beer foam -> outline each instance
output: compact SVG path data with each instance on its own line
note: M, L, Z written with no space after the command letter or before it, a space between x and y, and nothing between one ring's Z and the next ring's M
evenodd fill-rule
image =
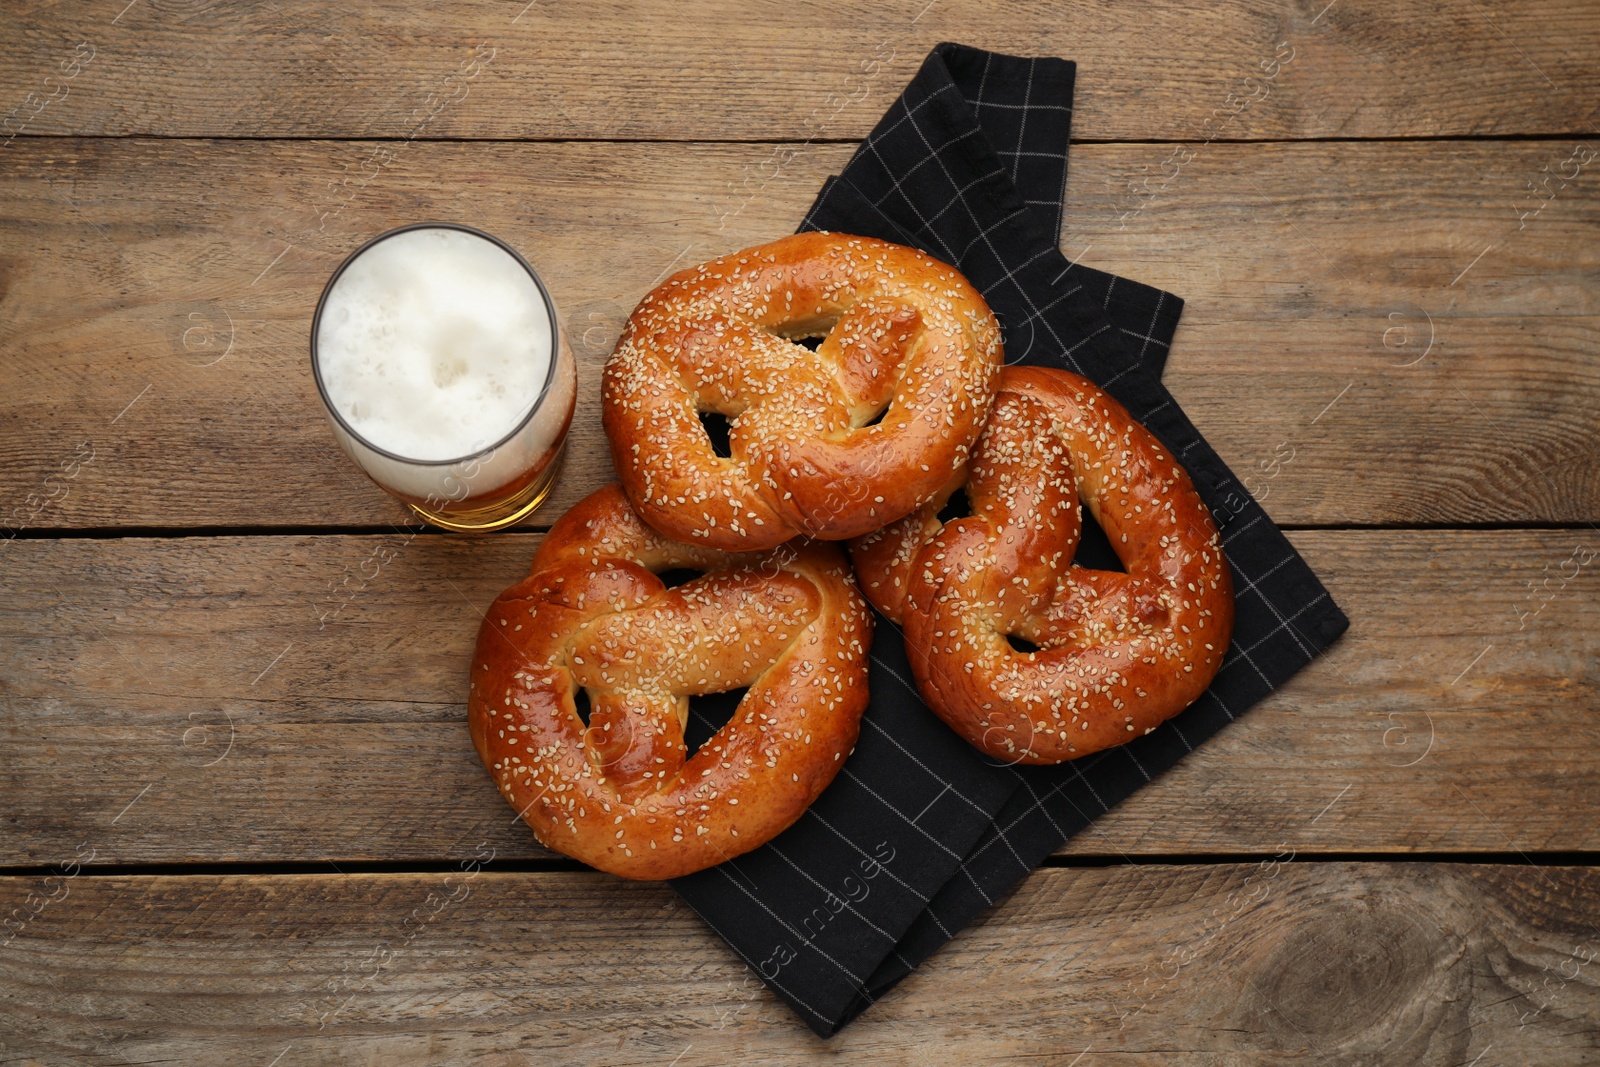
M317 341L317 360L327 398L350 428L373 447L414 460L435 462L463 458L495 444L518 427L537 401L550 373L553 326L541 291L521 264L496 243L457 229L433 228L407 231L378 241L349 264L324 299Z

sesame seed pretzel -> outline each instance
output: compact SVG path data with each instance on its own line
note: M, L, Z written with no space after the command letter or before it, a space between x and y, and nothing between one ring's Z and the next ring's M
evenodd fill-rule
M630 502L650 525L676 539L728 550L763 550L799 534L833 541L863 534L904 516L933 496L963 463L988 414L1003 353L998 324L984 300L957 271L915 250L868 238L807 232L729 255L676 274L646 296L632 314L603 375L603 419L616 470ZM715 412L729 419L729 457L718 457L698 416ZM815 352L797 342L822 336Z
M1081 377L1057 369L1007 367L993 413L975 450L964 484L973 514L942 525L936 516L963 481L956 477L933 501L902 521L852 543L852 554L865 594L881 611L902 624L908 655L925 702L975 747L1004 762L1056 763L1121 744L1149 731L1193 702L1214 678L1230 641L1234 614L1232 582L1215 524L1181 465L1121 405ZM1090 570L1072 563L1082 527L1079 499L1103 529L1127 573ZM1017 651L1008 634L1034 644L1037 651Z
M624 878L661 879L689 874L758 847L793 823L831 781L854 744L867 700L866 655L872 621L839 547L804 541L765 553L734 554L672 542L646 527L614 484L589 495L559 520L541 542L528 576L499 595L480 627L469 695L469 725L477 751L503 794L546 846ZM691 756L683 741L690 696L747 688L731 719ZM702 576L669 589L655 573L677 568L702 570ZM578 687L586 690L591 707L587 726L576 709Z

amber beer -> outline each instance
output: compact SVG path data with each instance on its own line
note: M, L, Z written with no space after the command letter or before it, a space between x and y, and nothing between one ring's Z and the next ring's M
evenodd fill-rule
M392 230L369 241L343 262L323 290L312 324L312 368L330 423L342 447L371 479L434 525L456 531L488 531L511 525L535 510L551 490L577 395L574 360L561 335L553 301L533 268L503 241L470 227L430 222Z

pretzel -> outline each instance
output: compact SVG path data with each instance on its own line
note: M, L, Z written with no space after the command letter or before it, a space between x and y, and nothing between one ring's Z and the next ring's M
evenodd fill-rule
M941 525L937 514L963 482L959 475L931 502L904 520L851 544L864 593L886 615L900 623L918 687L931 709L975 747L1004 762L1057 763L1133 740L1191 704L1211 684L1229 644L1234 616L1232 582L1215 524L1181 465L1121 405L1084 379L1063 371L1015 367L1003 373L996 405L964 480L973 515ZM1127 573L1090 570L1072 563L1081 531L1080 500L1102 527ZM1020 636L1038 651L1017 651L1007 635Z
M664 879L691 873L755 848L791 825L831 781L854 744L867 699L866 656L872 621L839 547L803 542L763 554L735 554L672 542L645 526L613 484L586 497L556 523L537 550L530 574L497 597L480 628L469 691L468 722L477 752L501 791L547 847L628 879ZM727 691L748 686L731 720L691 756L684 742L689 696ZM670 589L654 573L676 568L702 569L702 576ZM586 689L591 709L586 727L575 705L578 688Z
M1002 356L999 326L982 298L957 271L912 249L862 237L807 232L716 259L673 276L645 297L631 316L603 375L603 419L616 470L630 502L650 525L679 540L730 550L766 549L799 534L832 541L867 533L907 514L934 495L964 462L987 417ZM717 412L729 420L729 457L718 457L698 416ZM823 336L814 353L796 342Z

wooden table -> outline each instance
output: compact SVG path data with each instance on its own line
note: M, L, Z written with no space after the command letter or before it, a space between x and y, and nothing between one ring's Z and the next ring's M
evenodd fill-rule
M1600 1042L1600 423L1597 7L1582 0L1352 0L1158 5L910 3L460 2L323 6L207 0L89 0L9 7L0 77L0 237L0 521L20 532L1 547L0 1063L706 1064L852 1058L947 1064L1595 1064ZM1079 92L1063 246L1071 257L1178 292L1189 301L1166 381L1320 574L1353 620L1336 649L1167 775L1103 819L831 1043L813 1038L663 885L621 883L543 852L495 794L465 737L463 680L478 611L527 567L539 526L610 476L596 411L598 370L633 302L673 268L787 233L937 40L1078 60ZM306 360L308 322L319 288L344 254L385 227L440 217L506 236L545 273L581 360L580 411L560 491L529 530L472 541L422 530L340 453L320 415Z

